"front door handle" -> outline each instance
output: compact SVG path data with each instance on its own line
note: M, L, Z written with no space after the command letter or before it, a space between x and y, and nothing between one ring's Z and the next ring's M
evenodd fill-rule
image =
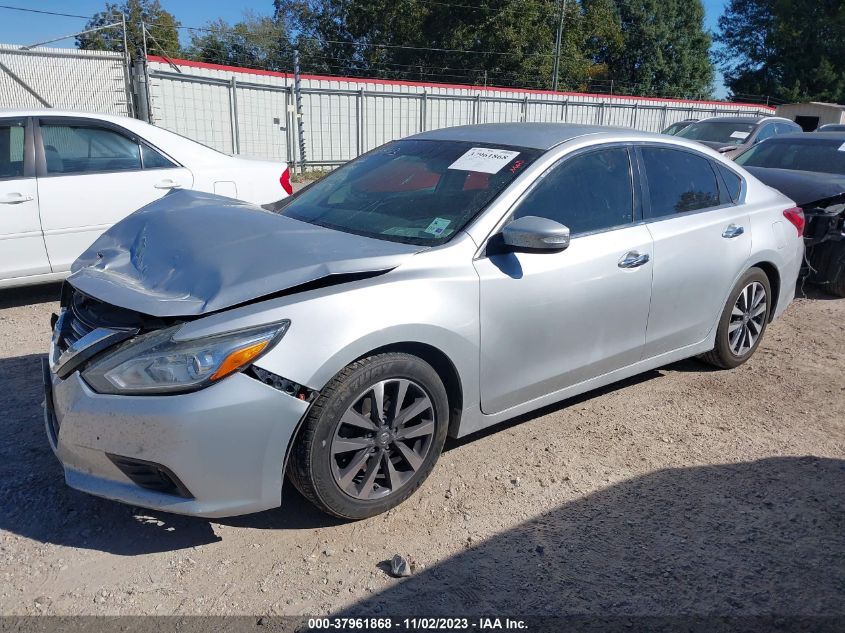
M175 181L170 179L165 179L155 184L154 187L158 189L178 189L182 187L182 185Z
M18 204L34 200L34 197L30 195L25 195L18 192L14 192L0 198L0 204Z
M739 236L744 233L744 227L739 225L731 224L727 227L726 227L722 234L723 238L731 239Z
M619 268L630 269L639 267L649 262L650 258L648 254L646 253L641 254L636 251L630 251L621 257L618 263Z

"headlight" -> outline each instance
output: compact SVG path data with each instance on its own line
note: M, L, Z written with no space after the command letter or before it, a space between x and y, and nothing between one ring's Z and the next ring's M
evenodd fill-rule
M284 335L291 322L287 320L255 328L245 329L205 338L175 342L174 337L182 325L156 331L140 336L93 363L81 376L96 392L108 394L137 394L187 392L203 388L243 368L271 349Z

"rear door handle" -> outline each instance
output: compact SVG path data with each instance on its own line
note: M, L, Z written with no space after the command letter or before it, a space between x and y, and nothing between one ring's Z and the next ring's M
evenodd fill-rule
M618 263L618 267L625 269L637 268L649 262L650 258L648 254L646 253L641 254L636 251L630 251L621 257Z
M722 234L723 238L731 239L739 236L744 233L744 227L739 225L731 224L727 227L726 227Z
M158 189L178 189L182 187L182 185L175 181L170 179L165 179L155 184L154 187Z
M0 204L18 204L34 200L34 197L30 195L25 195L18 192L14 192L3 196L0 200Z

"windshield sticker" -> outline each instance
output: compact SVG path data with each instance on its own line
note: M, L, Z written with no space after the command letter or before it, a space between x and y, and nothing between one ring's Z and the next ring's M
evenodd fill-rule
M460 157L448 167L449 169L479 172L493 174L497 173L512 160L519 155L519 151L514 151L474 147Z
M844 143L836 150L838 151L845 152L845 143Z
M735 131L731 133L730 138L733 138L742 140L746 139L749 135L751 133L747 132L739 131Z
M442 235L445 230L451 222L450 220L442 218L436 217L425 230L424 232L437 236Z

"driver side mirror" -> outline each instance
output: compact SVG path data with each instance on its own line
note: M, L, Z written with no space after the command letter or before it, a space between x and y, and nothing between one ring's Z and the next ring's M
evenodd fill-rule
M536 216L525 216L514 220L506 225L501 232L502 242L506 245L513 248L535 251L560 251L566 249L570 242L570 229L564 225L550 219Z

